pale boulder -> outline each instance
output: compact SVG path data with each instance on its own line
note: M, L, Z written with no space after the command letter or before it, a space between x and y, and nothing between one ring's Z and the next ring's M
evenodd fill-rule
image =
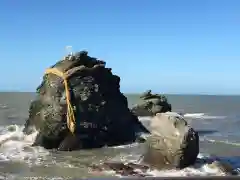
M151 136L148 137L147 142L147 147L146 152L144 155L143 161L153 167L160 169L170 167L180 168L184 168L191 165L195 163L196 160L199 153L199 138L198 134L194 129L190 127L185 119L180 115L176 113L172 112L168 112L164 113L159 113L151 119L150 128Z

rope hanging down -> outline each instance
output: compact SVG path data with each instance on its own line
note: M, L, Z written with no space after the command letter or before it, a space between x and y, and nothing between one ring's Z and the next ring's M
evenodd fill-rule
M69 72L73 70L70 70L68 71L64 73L65 72L62 72L56 68L48 68L50 69L46 69L45 74L54 74L62 78L64 82L64 86L66 94L67 111L67 123L69 130L73 133L75 132L76 122L76 121L72 104L70 98L70 94L69 87L67 79L71 73Z

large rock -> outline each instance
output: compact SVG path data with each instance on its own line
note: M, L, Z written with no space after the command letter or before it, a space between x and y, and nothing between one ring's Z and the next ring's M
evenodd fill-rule
M39 131L36 139L34 145L42 146L49 149L54 148L61 150L74 150L84 148L93 148L97 147L119 145L134 142L137 138L137 133L142 132L149 132L145 128L131 112L128 108L127 98L120 92L120 78L112 73L110 68L105 68L105 62L88 56L87 52L83 51L74 55L69 55L50 68L56 68L61 71L67 73L68 82L70 93L70 101L73 106L73 112L76 118L75 129L73 133L68 129L67 118L67 106L65 86L62 78L50 73L44 75L42 83L37 89L37 98L31 103L29 111L29 116L25 124L24 133L29 134L35 129Z
M158 113L162 113L167 112L172 110L171 104L169 104L167 98L163 95L156 94L152 94L151 90L148 90L141 95L140 98L142 102L132 107L131 111L136 115L139 116L153 116L157 114Z
M195 163L196 160L199 153L199 138L198 133L194 131L191 127L189 127L187 123L182 116L176 113L170 112L165 113L159 113L154 117L153 117L151 122L150 127L151 136L148 137L147 142L147 146L143 161L148 164L156 168L160 169L168 167L171 168L175 167L176 168L184 168Z

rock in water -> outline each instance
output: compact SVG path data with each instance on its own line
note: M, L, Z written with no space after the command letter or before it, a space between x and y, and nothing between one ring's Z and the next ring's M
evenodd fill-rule
M64 72L66 76L70 98L70 102L73 113L76 120L75 124L69 129L67 122L67 111L69 107L67 102L68 96L66 93L66 87L62 78L50 72L44 75L42 83L37 89L37 98L31 103L29 111L29 117L26 121L24 131L27 134L31 133L33 128L37 129L39 132L35 141L34 145L42 146L48 149L57 148L60 150L74 150L84 148L93 148L105 146L121 145L135 141L137 137L135 133L148 131L131 112L128 108L127 98L120 92L120 78L112 74L111 69L105 67L105 62L89 56L87 52L83 51L73 55L65 57L65 59L58 62L50 68L55 68L59 71ZM74 132L69 131L74 127Z
M199 138L198 133L194 131L191 127L189 127L187 123L182 116L176 113L170 112L165 113L159 113L154 117L153 117L151 122L150 127L151 136L149 136L146 143L147 145L146 154L145 152L143 161L148 164L156 168L160 169L168 167L171 168L175 167L176 168L184 168L195 163L196 160L199 153Z
M135 115L140 116L153 116L157 114L158 113L162 113L167 112L172 110L171 105L172 104L169 104L167 99L165 96L157 94L152 94L151 90L148 90L141 95L140 98L143 102L134 106L131 110Z

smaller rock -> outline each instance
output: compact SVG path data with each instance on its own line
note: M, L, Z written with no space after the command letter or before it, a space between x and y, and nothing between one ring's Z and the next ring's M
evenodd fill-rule
M234 170L232 166L228 163L227 162L223 162L215 160L216 161L213 161L210 165L209 163L208 167L214 169L218 169L219 171L219 173L223 173L227 175L237 175L237 174Z
M107 171L113 171L118 175L124 176L127 177L143 177L150 176L150 174L147 174L147 172L149 169L149 167L148 166L132 163L114 162L107 162L97 165L95 164L90 166L91 170L94 171L102 172Z
M157 114L158 113L162 113L172 111L171 104L169 104L167 99L165 96L158 94L152 94L151 90L148 90L141 95L140 98L143 102L134 106L131 110L135 115L140 116L153 116Z
M143 93L140 97L140 98L144 99L143 98L151 96L152 92L151 90L148 90L144 92Z
M172 112L167 112L165 113L159 113L155 116L151 120L150 128L151 136L148 137L146 142L147 146L146 151L144 155L143 162L147 163L153 167L158 169L171 168L184 168L194 164L196 160L199 153L199 138L198 133L193 130L188 124L182 116L176 113Z

